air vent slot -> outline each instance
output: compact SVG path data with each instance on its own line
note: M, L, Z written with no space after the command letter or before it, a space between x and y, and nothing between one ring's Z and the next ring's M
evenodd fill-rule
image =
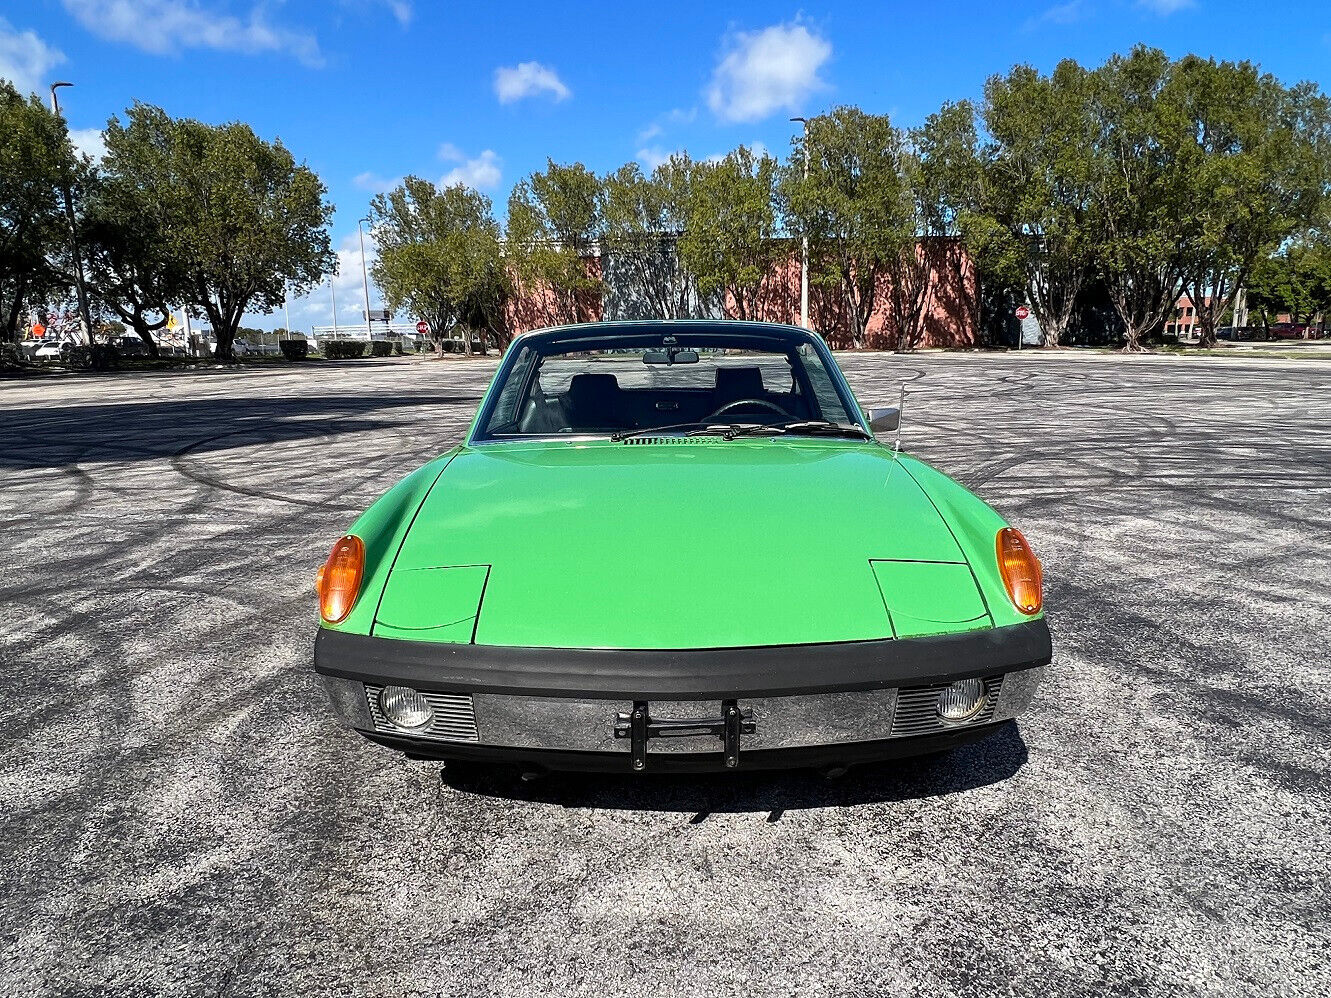
M712 444L724 442L724 438L719 436L692 436L660 435L658 436L635 436L626 438L623 443L633 445L677 445Z

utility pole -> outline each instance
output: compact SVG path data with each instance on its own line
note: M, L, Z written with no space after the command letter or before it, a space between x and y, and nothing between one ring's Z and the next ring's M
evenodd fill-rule
M92 325L83 267L78 239L74 209L72 201L72 183L66 163L62 167L62 181L66 215L70 232L70 247L73 259L75 283L83 337L91 347L92 341ZM58 101L57 88L73 86L71 82L57 81L50 86L52 114L63 123ZM66 136L69 130L66 125Z
M809 245L807 231L802 237L801 288L801 325L805 328L809 328L809 289L808 280L809 258ZM803 176L807 182L810 159L808 140L808 119L803 117L792 117L790 121L803 123L803 151L804 165Z
M332 304L332 314L334 338L336 338L338 325L335 287L336 273L330 274L330 292Z
M369 218L360 218L358 222L358 231L360 239L360 249L363 280L365 319L367 341L372 340L372 331L370 321L370 302L368 290L368 281L362 224L370 222Z

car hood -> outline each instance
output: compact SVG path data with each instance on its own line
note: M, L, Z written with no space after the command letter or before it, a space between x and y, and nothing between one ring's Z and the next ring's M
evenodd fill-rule
M464 449L452 460L421 506L398 554L377 611L374 633L390 637L522 646L675 649L868 640L895 636L875 561L964 564L964 556L933 504L887 448L853 441L699 437L638 444L602 441L499 444ZM979 599L967 571L968 601Z

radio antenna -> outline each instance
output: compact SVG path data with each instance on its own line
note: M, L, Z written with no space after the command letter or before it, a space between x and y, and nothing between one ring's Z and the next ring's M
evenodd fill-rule
M896 434L893 447L894 454L900 453L901 433L901 424L905 406L906 396L906 383L903 381L901 387Z

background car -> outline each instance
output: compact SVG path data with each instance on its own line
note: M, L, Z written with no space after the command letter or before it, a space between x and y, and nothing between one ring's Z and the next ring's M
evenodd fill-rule
M40 362L56 362L68 359L70 350L74 344L66 339L59 341L44 342L33 354L33 358Z

